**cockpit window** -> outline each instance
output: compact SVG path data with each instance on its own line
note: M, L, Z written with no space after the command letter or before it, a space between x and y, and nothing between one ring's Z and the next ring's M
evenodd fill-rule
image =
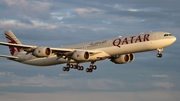
M164 34L164 36L173 36L170 34Z

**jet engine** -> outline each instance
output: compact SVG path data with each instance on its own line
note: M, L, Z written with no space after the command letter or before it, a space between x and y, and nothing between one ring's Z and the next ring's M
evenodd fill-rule
M128 63L133 61L135 57L134 58L134 54L127 54L123 55L119 55L112 57L110 61L114 62L116 64L123 64Z
M84 61L88 60L90 56L89 52L85 51L76 51L78 52L74 52L71 58L75 60L76 61Z
M46 47L38 47L32 52L32 56L33 55L37 57L45 57L49 56L52 52L50 48Z

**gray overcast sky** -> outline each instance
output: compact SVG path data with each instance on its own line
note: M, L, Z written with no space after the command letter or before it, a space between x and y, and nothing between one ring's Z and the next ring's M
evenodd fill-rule
M149 0L0 0L0 41L6 41L4 35L4 31L9 29L13 31L22 43L32 45L49 46L58 47L62 45L67 45L102 39L112 38L113 37L137 34L142 32L157 31L166 31L170 32L177 37L177 42L163 50L163 59L159 59L156 57L157 51L135 54L136 58L132 63L120 65L117 65L107 60L101 62L97 62L98 69L91 74L87 74L85 71L81 72L74 70L67 72L63 72L61 68L65 65L61 65L46 67L40 67L30 66L18 63L1 58L0 59L0 99L4 101L38 101L42 100L47 101L55 101L59 100L68 101L110 101L156 101L179 101L180 97L180 61L179 52L180 42L178 39L180 36L180 13L179 0L155 0L157 1ZM0 46L0 54L4 54L9 55L8 47ZM89 63L82 64L87 67Z

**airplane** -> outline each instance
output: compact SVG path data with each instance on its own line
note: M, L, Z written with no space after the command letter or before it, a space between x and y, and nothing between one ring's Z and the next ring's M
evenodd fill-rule
M170 33L168 32L153 32L143 33L136 35L129 36L123 37L120 36L115 38L101 40L90 42L85 43L66 46L64 46L57 48L53 47L41 46L25 45L21 43L11 30L8 30L4 32L7 42L0 42L0 45L8 46L11 54L11 56L7 55L4 55L0 54L0 57L6 58L10 60L11 60L25 64L37 66L48 66L60 64L65 64L67 65L61 69L64 71L68 71L71 69L76 69L80 71L84 71L84 67L79 64L86 62L90 62L90 65L86 70L87 73L90 73L97 69L95 62L107 59L110 59L110 61L116 64L124 64L132 62L135 58L134 54L136 53L150 51L157 50L157 57L160 58L162 57L162 53L161 53L165 47L169 46L175 42L177 38Z

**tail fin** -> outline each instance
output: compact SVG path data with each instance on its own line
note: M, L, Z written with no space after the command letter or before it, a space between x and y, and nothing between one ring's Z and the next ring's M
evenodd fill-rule
M17 44L22 44L12 32L11 30L8 30L4 32L6 38L8 43ZM13 54L13 56L17 54L17 53L22 51L21 48L16 48L12 46L9 46L9 49L12 56Z

